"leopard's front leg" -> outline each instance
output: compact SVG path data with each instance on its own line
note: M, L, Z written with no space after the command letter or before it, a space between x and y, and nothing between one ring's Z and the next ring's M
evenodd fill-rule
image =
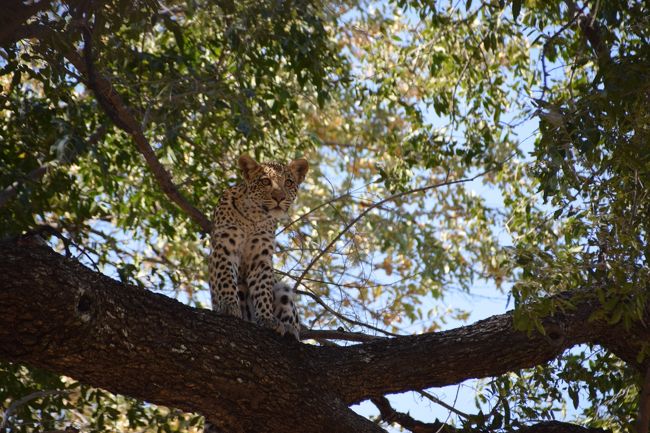
M240 308L237 287L240 260L239 255L237 250L241 241L241 236L231 230L225 230L221 231L217 229L213 233L211 237L211 253L209 259L209 279L212 302L212 309L219 313L242 318L242 313Z
M281 321L274 314L274 307L273 302L274 298L273 291L274 279L272 262L273 244L272 239L258 238L260 245L258 251L251 259L250 268L246 280L253 303L255 320L258 325L272 329L282 335L285 333L285 328Z

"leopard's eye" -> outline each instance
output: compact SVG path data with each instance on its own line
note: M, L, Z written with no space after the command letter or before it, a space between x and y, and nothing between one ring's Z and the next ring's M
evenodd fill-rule
M266 186L270 186L272 182L271 181L269 178L262 178L261 181L262 185Z
M285 181L285 185L286 187L290 187L293 186L294 182L290 179L286 179Z

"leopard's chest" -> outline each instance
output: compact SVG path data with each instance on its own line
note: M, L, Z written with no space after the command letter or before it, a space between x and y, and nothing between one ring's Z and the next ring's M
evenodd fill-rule
M227 250L233 255L234 261L238 266L239 270L238 274L242 277L246 276L253 265L260 262L268 263L270 265L275 248L275 240L274 238L275 226L272 221L255 224L240 224L236 221L227 218L219 221L214 221L215 230L213 236L213 242L222 243Z
M258 228L257 230L245 231L242 235L242 240L239 251L242 260L249 261L254 259L258 256L271 256L275 247L274 230L265 228Z

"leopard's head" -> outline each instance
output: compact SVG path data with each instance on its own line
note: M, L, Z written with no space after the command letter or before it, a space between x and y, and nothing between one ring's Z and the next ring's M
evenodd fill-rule
M304 179L309 167L308 162L304 159L293 160L286 165L277 162L259 163L248 155L244 154L239 159L239 165L245 182L248 200L255 206L275 218L284 216L295 199L299 185Z

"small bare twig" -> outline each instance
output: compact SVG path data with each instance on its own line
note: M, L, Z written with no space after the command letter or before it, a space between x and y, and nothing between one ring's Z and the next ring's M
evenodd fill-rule
M441 406L459 416L466 419L470 419L470 415L461 411L439 399L433 395L423 390L417 391L417 392L417 393L435 403Z
M333 203L344 199L350 197L357 191L364 188L373 183L375 183L380 179L377 179L366 184L352 191L348 191L344 193L334 197L322 203L306 212L290 222L284 226L281 230L276 233L276 236L284 232L290 227L295 224L303 220L308 216L318 210Z
M303 279L321 257L331 249L342 236L346 233L369 212L386 203L397 199L407 195L418 193L445 186L470 182L493 170L490 168L470 178L442 182L421 187L395 194L372 204L365 209L356 217L345 226L330 242L320 253L315 256L305 268L301 274L297 279L293 289L297 290Z
M539 99L545 99L545 94L548 88L547 83L548 74L546 64L546 54L552 42L560 36L563 32L577 21L581 17L586 6L584 6L576 13L575 13L571 20L566 23L561 27L552 35L547 39L543 45L541 53L542 73L543 83L542 94ZM540 35L534 42L535 42L544 35Z
M341 320L346 322L352 324L363 327L391 336L399 336L399 334L393 333L363 322L358 321L347 317L334 310L330 307L317 295L309 290L305 291L300 290L296 290L296 293L303 295L309 296L313 299L326 310Z

